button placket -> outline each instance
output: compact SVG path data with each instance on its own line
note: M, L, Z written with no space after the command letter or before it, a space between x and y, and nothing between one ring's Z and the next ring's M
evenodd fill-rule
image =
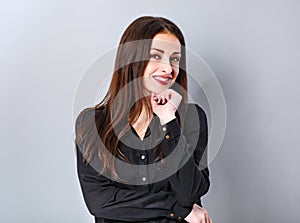
M139 156L140 164L138 167L139 168L140 178L141 183L143 184L147 183L148 179L148 177L147 173L148 173L147 169L147 165L146 165L147 163L145 162L146 160L145 142L142 142L141 144L141 148L142 147L138 156Z

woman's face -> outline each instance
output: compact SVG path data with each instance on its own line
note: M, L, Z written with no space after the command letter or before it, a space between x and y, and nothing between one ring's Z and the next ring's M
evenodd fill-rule
M159 33L154 36L152 42L150 52L150 59L144 71L143 80L143 84L145 89L150 92L158 94L164 90L171 87L175 81L178 75L179 71L179 63L181 55L181 45L179 41L175 35L170 33Z

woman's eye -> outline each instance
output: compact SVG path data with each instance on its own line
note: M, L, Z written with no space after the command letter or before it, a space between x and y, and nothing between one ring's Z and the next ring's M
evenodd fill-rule
M156 59L157 60L162 58L157 54L152 54L151 53L150 58Z
M174 57L170 59L171 61L176 63L180 61L180 58L178 57Z

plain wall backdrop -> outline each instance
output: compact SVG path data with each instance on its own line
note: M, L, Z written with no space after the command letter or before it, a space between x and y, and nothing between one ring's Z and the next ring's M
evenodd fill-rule
M209 192L204 198L204 205L215 223L290 222L299 222L300 198L299 158L300 130L300 71L299 67L300 49L300 5L298 0L248 0L176 1L172 0L156 1L102 1L98 0L82 1L31 0L23 1L1 1L0 12L0 51L1 63L0 102L1 107L0 124L0 146L1 150L0 163L1 179L0 190L0 222L10 223L19 222L67 223L92 223L93 219L86 209L81 193L76 173L74 146L73 102L76 89L84 73L92 62L101 55L117 46L122 33L132 20L142 15L164 16L175 22L183 31L188 47L204 58L217 77L223 90L227 107L227 126L224 140L218 154L210 165L211 177L211 187Z

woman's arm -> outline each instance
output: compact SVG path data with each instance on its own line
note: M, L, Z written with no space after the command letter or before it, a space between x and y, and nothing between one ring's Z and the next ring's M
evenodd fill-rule
M190 213L191 209L180 205L172 193L163 191L156 193L150 193L146 191L137 191L129 189L122 189L117 187L107 178L101 175L90 166L83 162L83 157L77 145L77 167L78 175L81 187L85 202L91 214L97 217L107 219L133 222L134 221L143 221L163 217L174 219L178 218L182 219Z
M210 183L209 178L209 172L207 166L206 156L207 139L208 135L207 126L207 119L203 110L197 105L189 105L185 119L183 132L181 129L177 118L170 121L163 126L167 136L163 141L163 151L167 157L169 155L174 151L176 159L172 164L172 168L178 168L179 170L171 176L168 179L171 185L172 190L176 195L176 200L182 205L188 207L192 207L195 202L199 204L201 196L202 196L208 191ZM187 162L182 166L182 160Z

